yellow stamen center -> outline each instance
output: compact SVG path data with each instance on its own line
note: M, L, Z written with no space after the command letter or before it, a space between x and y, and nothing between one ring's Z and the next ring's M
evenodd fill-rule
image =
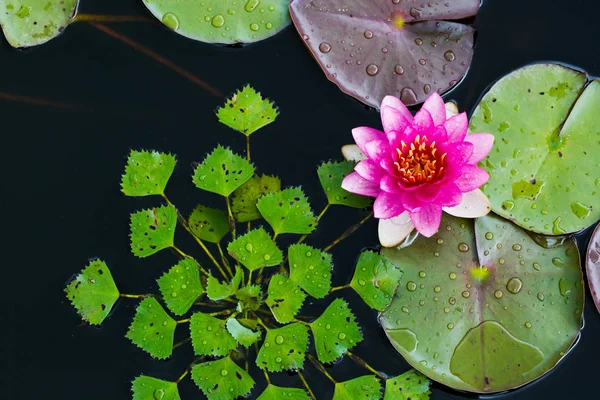
M400 179L406 183L411 184L421 184L426 182L430 182L443 173L444 169L444 161L447 153L440 154L436 146L436 141L429 143L426 136L417 135L414 141L409 145L401 140L401 147L396 149L398 157L395 164L400 174Z

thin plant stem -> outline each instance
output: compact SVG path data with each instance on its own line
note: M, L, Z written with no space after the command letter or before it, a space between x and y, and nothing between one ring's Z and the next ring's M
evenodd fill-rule
M254 315L257 319L257 322L267 331L271 330L267 326L258 315L257 316L255 312Z
M174 350L179 347L191 341L191 337L189 337L177 343L173 346L173 350Z
M252 269L249 273L248 280L248 284L249 286L252 282L252 276L253 272Z
M222 304L216 303L210 303L199 301L201 302L195 302L194 305L198 306L215 307L222 307L227 306Z
M183 380L189 373L190 368L188 367L184 372L175 382L177 384Z
M250 143L250 135L246 136L246 152L247 160L250 161L251 161Z
M262 369L264 373L265 377L266 380L268 385L272 384L271 383L270 379L266 370L264 369Z
M207 270L202 267L194 258L185 253L175 245L170 246L178 253L181 257L193 260L196 264L199 269L205 276L209 276L210 274ZM226 275L225 278L227 279Z
M316 400L316 398L313 392L304 376L300 370L298 370L298 374L304 386L312 399L312 400Z
M155 22L151 19L146 17L140 16L118 15L87 14L78 14L72 22Z
M318 370L322 373L335 385L337 384L337 381L328 373L323 365L315 358L310 354L306 353L308 358Z
M361 358L358 356L348 351L347 350L347 355L358 365L368 370L374 374L379 378L383 380L386 380L387 378L379 372L372 367Z
M177 322L175 323L180 324L189 323L191 319L191 318L187 318L185 319L175 321Z
M236 239L236 224L233 215L230 201L229 196L225 196L226 203L228 215L229 223L230 231L231 229L233 239Z
M330 289L330 293L332 293L339 290L345 289L350 287L350 284L347 284L345 285L334 287Z
M323 209L320 213L317 218L317 222L319 222L321 219L329 209L331 207L331 203L328 203ZM304 242L309 235L308 234L304 234L306 235L301 236L297 243L298 244L300 244Z
M311 327L310 323L308 323L304 321L296 319L293 319L293 322L299 323L303 325Z
M234 312L234 309L227 309L225 310L218 311L216 312L210 313L207 315L213 316L226 315L230 314Z
M245 370L248 374L249 370L249 357L250 349L248 348L246 349L245 358Z
M261 267L258 274L256 281L256 284L260 284L262 282L263 276L264 267Z
M368 220L373 216L373 212L371 212L358 223L352 226L345 231L341 236L334 240L331 244L324 248L324 251L328 251L343 240L349 236L357 230Z
M275 233L272 240L275 241L277 238L279 234L280 233Z
M232 272L230 264L225 255L221 245L220 242L217 242L216 244L220 254L223 264L224 264L227 271L231 277L232 279L233 277L233 272Z
M128 294L122 293L121 292L120 297L124 298L137 299L142 299L148 297L152 297L152 295L150 294Z

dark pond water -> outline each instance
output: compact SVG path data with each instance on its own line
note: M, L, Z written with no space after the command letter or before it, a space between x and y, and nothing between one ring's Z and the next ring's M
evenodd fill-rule
M84 327L61 291L69 278L95 256L106 259L122 292L137 293L155 290L155 279L177 259L167 251L140 261L128 251L128 214L136 209L158 204L158 198L135 199L122 197L118 185L127 152L132 148L155 149L177 153L179 164L167 190L170 197L186 215L198 201L212 201L191 185L191 164L220 142L242 152L244 139L218 123L212 112L223 100L128 45L82 22L69 27L63 36L46 45L27 51L16 51L0 40L0 130L2 134L3 218L2 307L0 314L0 399L130 399L130 381L141 373L175 380L193 358L190 344L179 348L167 362L154 361L124 338L137 302L120 300L112 316L99 328ZM279 174L286 185L303 185L317 210L326 204L314 170L323 159L338 158L340 146L351 141L350 129L359 125L379 126L379 114L344 95L326 79L291 26L273 39L243 48L226 48L193 42L151 23L110 24L113 29L162 55L227 95L249 82L278 103L282 117L253 138L253 157L262 172ZM484 90L497 79L516 68L535 61L554 60L577 66L593 75L600 75L600 53L597 49L599 4L596 0L549 1L545 0L487 0L475 21L478 31L475 57L468 77L447 98L456 100L461 109L471 110ZM554 371L535 383L503 396L512 399L597 398L597 367L600 356L600 318L587 295L585 324L579 344ZM348 299L359 317L366 339L354 352L387 374L399 374L409 367L389 345L371 312L357 296L344 291L335 293ZM347 283L360 248L377 245L376 226L373 220L335 250L334 284ZM366 213L360 210L334 209L324 220L312 243L323 246ZM80 12L147 15L140 0L84 0ZM309 365L306 374L319 399L331 398L333 386ZM364 372L347 359L329 370L340 381ZM461 394L434 384L433 400L464 398ZM180 383L182 398L202 398L190 379ZM193 242L181 233L177 238L180 247L198 256ZM274 376L273 383L300 386L298 376ZM21 101L25 96L57 103L53 106ZM265 381L255 372L258 394Z

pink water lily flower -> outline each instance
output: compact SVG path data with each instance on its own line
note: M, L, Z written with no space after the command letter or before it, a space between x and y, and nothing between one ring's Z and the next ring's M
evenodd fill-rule
M383 132L369 127L357 127L352 132L357 147L345 146L343 151L347 158L360 160L354 171L343 180L342 187L349 192L376 198L374 204L374 216L379 219L379 238L384 247L398 246L415 227L423 236L430 237L438 231L443 211L456 216L474 218L487 214L490 210L489 200L478 188L489 180L488 173L476 165L491 151L495 136L485 133L467 134L468 122L465 112L457 115L457 111L445 105L438 93L434 91L414 117L399 99L391 96L385 97L381 105Z

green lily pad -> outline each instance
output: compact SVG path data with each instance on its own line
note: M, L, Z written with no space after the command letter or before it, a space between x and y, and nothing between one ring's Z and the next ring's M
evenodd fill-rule
M308 329L305 325L298 323L293 323L283 327L269 330L266 336L263 344L256 358L256 365L271 372L278 372L284 370L298 370L303 368L304 361L309 339Z
M231 44L240 43L249 43L263 40L276 34L290 23L287 0L206 0L200 3L194 0L181 0L177 1L165 0L153 0L143 2L150 12L167 27L179 34L192 39L209 43Z
M430 378L457 389L480 393L498 392L521 386L543 375L556 365L575 341L581 328L584 290L578 250L573 238L554 248L541 248L526 232L509 222L491 214L473 222L444 214L439 232L430 239L419 237L410 246L400 249L384 249L382 254L404 271L402 281L390 306L381 314L380 321L390 341L412 366Z
M131 215L130 230L131 228L131 249L134 255L142 258L155 254L161 250L174 246L174 240L175 230L177 223L177 213L176 209L170 206L163 206L157 208L141 210Z
M193 179L194 184L200 189L218 194L224 196L228 196L237 189L254 175L254 167L245 158L233 153L230 149L219 146L211 152L202 163L198 165L194 172Z
M312 296L316 298L324 298L329 292L331 285L332 257L330 254L304 244L295 244L289 247L288 252L290 271L290 280L294 282Z
M161 293L166 304L170 311L177 315L182 315L188 312L191 307L198 298L204 291L200 279L200 274L195 260L191 259L184 259L174 266L160 278L157 280Z
M470 124L471 131L485 131L495 135L494 148L480 164L490 173L490 179L482 189L489 198L494 212L514 222L525 229L548 235L557 235L575 232L586 228L600 218L600 165L596 157L600 149L600 81L594 81L584 90L587 78L585 74L559 65L543 64L529 66L513 72L497 82L483 98L474 112Z
M383 311L391 301L400 279L402 275L402 271L395 265L380 255L371 251L366 251L361 254L358 260L353 278L350 285L361 297L369 307L379 311Z
M164 194L167 183L175 167L176 161L174 155L153 151L138 151L132 150L128 158L125 173L122 178L121 185L121 189L124 194L128 196L137 196L160 195Z
M166 312L157 300L152 297L144 299L137 308L133 323L131 325L126 335L132 342L142 349L158 359L166 359L171 355L173 347L174 334L177 323Z
M194 366L191 372L192 378L209 400L232 400L249 393L255 383L253 379L228 356L219 360L203 362Z
M266 302L275 318L278 322L283 324L291 322L295 317L299 311L307 295L293 282L285 276L281 274L272 275L268 288L268 294Z
M193 233L200 239L213 243L218 243L230 230L227 214L223 210L211 208L200 205L198 205L191 214L189 218L189 226Z
M430 386L430 380L416 370L411 370L401 375L391 379L386 379L384 400L429 400L431 392L429 388Z
M358 195L348 192L341 187L342 182L345 177L354 171L355 163L351 161L344 161L340 162L326 162L320 165L317 171L319 179L327 197L329 204L338 205L342 205L357 208L364 208L368 206L373 202L372 198Z
M261 214L273 229L276 234L288 233L305 234L311 233L316 227L317 221L312 211L309 203L301 188L300 187L290 188L263 196L257 201L257 207Z
M251 231L229 243L227 249L229 253L235 260L239 262L251 271L264 267L269 267L279 265L283 260L283 254L267 232L261 227Z
M0 5L2 9L0 13L0 23L5 37L11 46L18 48L36 46L44 43L60 35L73 19L77 11L78 0L29 0L25 1L21 0L12 0L9 2L2 2Z
M268 100L263 98L256 90L249 86L245 86L242 90L235 93L231 98L227 100L224 107L218 109L217 116L220 122L242 133L247 136L249 136L259 129L275 121L278 115L278 112L273 103Z
M231 202L232 212L235 219L239 222L247 222L263 218L256 205L260 197L266 194L277 192L281 190L281 182L279 178L275 176L263 175L259 176L255 175L234 192Z
M367 400L379 400L381 397L381 384L378 378L373 375L366 375L346 381L337 383L335 387L334 395L332 400L352 400L356 399Z
M197 312L192 315L190 322L190 330L193 348L196 355L213 356L223 356L237 347L236 341L226 328L226 321L220 319L210 315L199 312Z
M247 348L253 344L261 337L261 332L259 327L256 332L246 327L240 323L236 318L232 318L227 321L226 326L227 330L237 342Z
M170 382L147 376L139 376L132 382L133 400L154 400L158 399L165 400L181 400L178 390L177 382Z
M304 390L296 388L280 387L270 384L256 400L279 400L283 399L288 400L310 400L308 394Z

